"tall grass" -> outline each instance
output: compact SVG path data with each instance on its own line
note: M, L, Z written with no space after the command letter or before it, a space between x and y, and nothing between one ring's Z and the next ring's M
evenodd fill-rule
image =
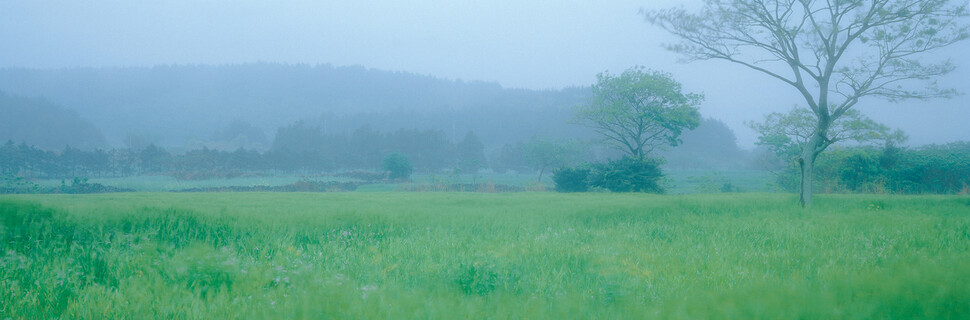
M138 193L133 194L0 196L0 318L182 318L186 319L257 318L794 318L814 319L897 318L967 319L970 312L970 197L899 197L856 195L820 196L813 210L797 209L792 195L741 194L674 196L627 194L563 194L339 193L335 194L259 193L172 194Z

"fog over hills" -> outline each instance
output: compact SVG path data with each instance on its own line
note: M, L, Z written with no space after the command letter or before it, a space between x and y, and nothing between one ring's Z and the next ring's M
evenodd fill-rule
M448 80L408 73L381 71L359 67L338 67L322 65L254 63L234 65L183 65L136 68L0 69L0 90L24 97L41 97L74 110L102 130L110 145L121 146L134 135L164 145L177 146L211 138L213 134L234 122L247 122L271 135L278 127L300 120L318 121L325 130L344 131L367 125L383 131L404 128L439 129L459 137L468 131L478 131L486 143L496 144L543 134L570 135L567 131L576 129L567 123L572 107L585 101L586 88L549 90L506 89L495 83Z
M500 0L471 2L432 0L409 2L383 0L361 1L216 1L194 0L145 1L85 1L37 0L33 1L0 1L0 69L0 90L29 97L42 96L77 111L103 129L109 142L116 146L129 129L115 128L141 110L149 110L153 125L141 121L132 130L145 137L160 131L169 145L211 136L206 127L227 125L237 119L214 119L221 112L208 112L217 101L230 102L238 120L258 122L268 136L279 124L355 107L357 112L370 112L369 108L409 109L456 108L471 105L502 105L494 100L524 99L515 105L544 106L557 93L507 90L501 88L558 89L595 84L597 73L608 70L614 74L636 65L669 72L691 92L704 93L707 99L700 107L704 116L718 118L734 131L742 148L753 148L758 136L743 123L762 120L769 112L784 112L805 103L797 91L770 77L731 63L714 61L679 63L679 56L662 48L678 39L645 21L640 11L679 7L700 8L702 0L529 1ZM859 102L858 109L875 120L908 132L911 145L970 140L965 123L970 117L970 94L948 99L894 103L874 98ZM958 69L939 79L940 86L968 93L970 74L970 40L927 54L925 63L950 59ZM391 78L415 80L414 84L387 85ZM329 64L411 72L393 73ZM371 81L366 90L354 92L351 87ZM450 81L441 79L484 80L488 83ZM279 110L269 114L260 112L269 105ZM286 64L252 64L261 60ZM228 100L193 98L221 96ZM463 95L475 91L479 96Z
M37 98L28 98L10 95L0 91L0 143L12 142L19 143L25 143L46 149L59 150L68 146L84 149L102 148L107 146L105 139L100 130L90 122L82 117L75 111L43 99Z

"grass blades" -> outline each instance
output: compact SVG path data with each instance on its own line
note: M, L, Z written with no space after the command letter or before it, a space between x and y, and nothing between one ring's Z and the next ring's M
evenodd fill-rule
M797 209L793 195L739 194L667 196L628 194L306 193L131 193L91 195L24 195L0 197L0 319L161 318L200 319L225 318L675 318L812 319L903 318L964 319L970 315L970 198L954 196L820 195L814 210Z

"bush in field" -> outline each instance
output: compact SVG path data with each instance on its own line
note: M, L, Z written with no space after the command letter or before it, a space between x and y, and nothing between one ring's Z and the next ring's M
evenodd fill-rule
M909 149L905 149L892 146L881 148L864 147L846 148L834 150L819 158L816 168L815 183L822 192L858 192L881 193L918 194L934 193L939 194L951 194L967 192L970 187L970 142L957 142L943 145L932 145ZM777 181L780 186L789 191L798 190L798 172L793 166L778 175Z
M625 157L618 160L614 160L604 163L596 163L588 165L588 168L561 168L554 171L554 180L557 184L557 192L584 192L591 188L600 188L615 192L632 192L663 193L664 190L660 183L663 176L660 166L661 160L646 158Z
M664 193L663 187L659 184L663 175L660 168L660 160L645 158L624 157L618 160L612 160L606 163L598 163L593 166L593 174L590 179L591 186L604 188L614 192L633 192Z
M41 190L40 186L21 176L9 175L0 175L0 194L32 193Z
M589 178L591 170L587 168L578 167L574 168L565 167L556 169L553 172L553 179L555 183L555 187L557 192L586 192L589 188Z
M410 162L406 156L398 153L391 153L384 158L382 165L383 170L388 173L388 178L394 180L408 180L413 170Z

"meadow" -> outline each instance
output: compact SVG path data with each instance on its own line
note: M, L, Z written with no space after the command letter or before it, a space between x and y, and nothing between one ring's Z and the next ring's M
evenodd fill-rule
M970 310L970 196L818 195L814 209L799 209L792 194L724 194L690 195L511 193L448 193L360 192L354 193L125 193L86 195L0 195L0 319L102 319L421 318L444 319L469 318L582 318L897 319L901 318L968 319Z

